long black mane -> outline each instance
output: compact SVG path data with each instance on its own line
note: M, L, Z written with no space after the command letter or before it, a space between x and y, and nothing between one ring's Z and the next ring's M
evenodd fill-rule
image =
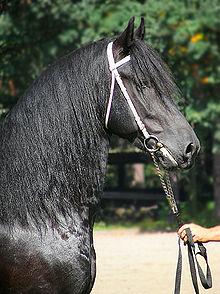
M108 149L108 136L104 129L104 118L110 86L110 74L106 54L107 44L115 38L110 39L104 39L87 45L75 51L58 61L42 74L25 93L7 117L1 129L0 148L0 169L1 173L0 194L0 222L7 224L18 222L26 226L31 218L38 225L49 219L53 224L59 221L58 215L71 215L73 206L77 209L80 205L87 204L93 205L99 200L99 194L103 189ZM140 40L136 40L131 52L133 68L137 68L142 71L144 75L149 77L149 81L153 84L159 96L167 98L178 90L169 71L153 49L145 45Z
M101 103L105 92L108 73L106 73L106 40L100 40L75 51L57 62L42 74L25 93L12 110L4 122L1 132L1 153L0 214L0 222L5 223L10 223L16 220L24 224L28 224L28 215L38 223L48 218L55 222L58 213L65 214L71 213L72 205L76 207L91 199L102 187L105 173L105 164L102 157L107 157L107 148L103 142L105 135L102 123L105 111ZM100 76L104 78L100 83Z

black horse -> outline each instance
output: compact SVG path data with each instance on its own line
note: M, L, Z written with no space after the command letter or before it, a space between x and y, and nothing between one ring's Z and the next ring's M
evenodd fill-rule
M199 142L192 129L176 106L173 97L180 94L169 70L155 51L143 42L145 29L143 19L138 29L134 33L134 19L132 18L124 32L119 36L99 40L74 51L51 66L31 85L7 116L0 131L0 293L22 294L55 293L87 294L91 292L95 277L95 253L93 245L93 224L103 188L110 137L112 133L129 140L145 151L145 139L136 122L133 114L119 87L116 83L107 127L105 127L106 112L112 79L106 51L109 43L113 41L113 53L115 63L130 54L130 60L117 69L137 111L148 132L158 138L172 155L179 168L190 168L199 148ZM157 155L164 167L169 169L176 165L168 157L158 151Z

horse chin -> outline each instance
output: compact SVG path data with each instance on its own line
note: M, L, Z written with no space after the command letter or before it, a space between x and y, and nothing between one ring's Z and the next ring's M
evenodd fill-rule
M179 169L184 170L191 169L194 165L194 160L183 162L179 162L175 161L175 163L167 157L157 156L158 159L160 163L163 167L165 169L170 171Z
M179 166L178 165L176 161L174 162L175 161L168 159L170 158L159 156L157 156L158 159L160 163L165 170L172 171L178 169Z
M192 161L187 162L189 161L185 162L179 164L179 168L184 170L191 169L194 165L194 160L190 160Z

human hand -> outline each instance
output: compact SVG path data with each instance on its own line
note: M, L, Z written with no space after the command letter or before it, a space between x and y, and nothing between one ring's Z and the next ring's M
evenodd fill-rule
M193 241L196 242L204 242L202 243L208 242L210 241L209 236L209 229L203 227L193 223L189 223L191 224L185 224L178 230L178 234L180 235L186 245L187 241L187 236L185 230L187 228L189 228L191 231L193 237Z

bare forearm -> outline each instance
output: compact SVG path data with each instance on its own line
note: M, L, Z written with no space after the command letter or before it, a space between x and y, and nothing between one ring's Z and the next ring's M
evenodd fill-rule
M220 226L214 226L216 227L212 227L208 229L209 231L209 237L210 241L220 241Z

